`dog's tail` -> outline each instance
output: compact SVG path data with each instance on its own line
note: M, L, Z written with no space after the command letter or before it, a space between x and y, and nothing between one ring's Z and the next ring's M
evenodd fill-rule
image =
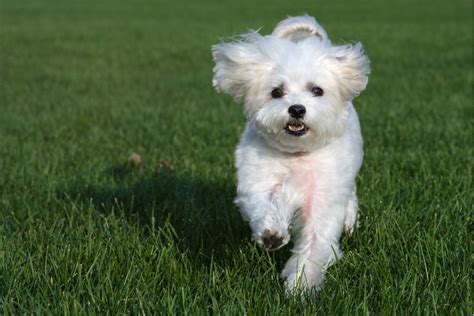
M293 17L289 17L278 24L275 28L272 34L274 36L290 40L290 41L297 42L309 37L314 37L318 38L322 41L329 41L326 31L322 27L315 19L316 18L306 15L303 16Z

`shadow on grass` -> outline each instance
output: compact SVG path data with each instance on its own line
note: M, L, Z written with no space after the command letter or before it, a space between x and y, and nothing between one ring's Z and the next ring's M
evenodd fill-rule
M229 251L235 252L250 240L250 232L247 225L242 219L237 209L232 202L235 195L235 185L233 180L218 182L207 182L175 175L172 171L160 167L157 171L143 170L134 170L127 165L118 165L105 170L101 179L102 184L93 184L81 182L73 185L60 195L78 205L86 206L91 205L98 211L105 214L113 212L122 213L130 220L136 220L140 225L150 229L158 229L168 220L176 231L176 242L180 251L188 253L193 260L205 264L213 260L220 264L231 258Z

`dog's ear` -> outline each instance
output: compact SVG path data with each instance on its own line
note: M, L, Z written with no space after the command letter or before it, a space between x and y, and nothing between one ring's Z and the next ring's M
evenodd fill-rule
M269 62L265 55L263 43L264 38L256 32L253 32L243 35L233 42L216 44L212 46L212 52L215 63L213 70L213 85L217 91L226 93L234 97L236 101L241 103L245 102L245 98L248 91L261 77L266 69L269 69Z
M290 17L280 22L275 28L272 35L295 42L303 40L309 37L313 37L318 38L322 41L327 41L328 37L326 31L317 22L314 17L306 15L304 16L294 17Z
M370 62L364 51L361 43L357 43L353 45L334 46L331 50L331 61L330 65L340 78L343 97L349 100L360 94L366 87L368 83L368 76L370 73Z

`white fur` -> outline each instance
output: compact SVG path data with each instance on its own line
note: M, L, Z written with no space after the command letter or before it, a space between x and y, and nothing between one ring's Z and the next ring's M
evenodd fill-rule
M250 223L253 239L262 246L266 235L282 238L282 246L289 242L290 229L296 240L292 255L282 273L288 289L319 287L323 283L325 269L337 258L343 256L339 246L339 239L344 229L351 232L357 218L357 201L355 179L362 162L362 141L358 118L351 100L366 88L369 71L369 62L360 44L335 46L329 40L325 31L311 16L287 18L278 24L271 36L263 36L255 32L245 34L233 42L214 45L212 49L215 62L213 83L217 90L230 94L239 102L243 103L247 120L246 127L236 151L236 164L238 172L238 194L236 201L245 219ZM297 137L286 132L285 128L290 118L287 108L294 104L305 105L306 113L302 121L309 130L305 135ZM281 86L285 94L282 98L272 98L271 90ZM314 86L320 86L324 92L323 96L314 96L310 88Z

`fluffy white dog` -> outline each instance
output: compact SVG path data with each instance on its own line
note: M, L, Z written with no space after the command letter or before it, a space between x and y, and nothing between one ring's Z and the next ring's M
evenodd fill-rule
M278 249L289 242L291 232L295 237L293 253L282 273L288 290L319 288L323 281L326 268L337 258L343 256L338 242L343 231L351 232L356 222L357 214L357 200L355 179L361 165L363 156L361 135L358 117L351 100L364 90L368 82L369 62L360 44L336 46L331 43L324 29L311 16L289 17L279 23L271 35L263 36L256 32L245 34L232 42L213 45L212 50L215 63L213 84L218 91L227 93L243 104L247 121L246 127L236 151L236 164L238 171L238 194L236 201L245 219L250 223L253 239L260 245L270 250Z

